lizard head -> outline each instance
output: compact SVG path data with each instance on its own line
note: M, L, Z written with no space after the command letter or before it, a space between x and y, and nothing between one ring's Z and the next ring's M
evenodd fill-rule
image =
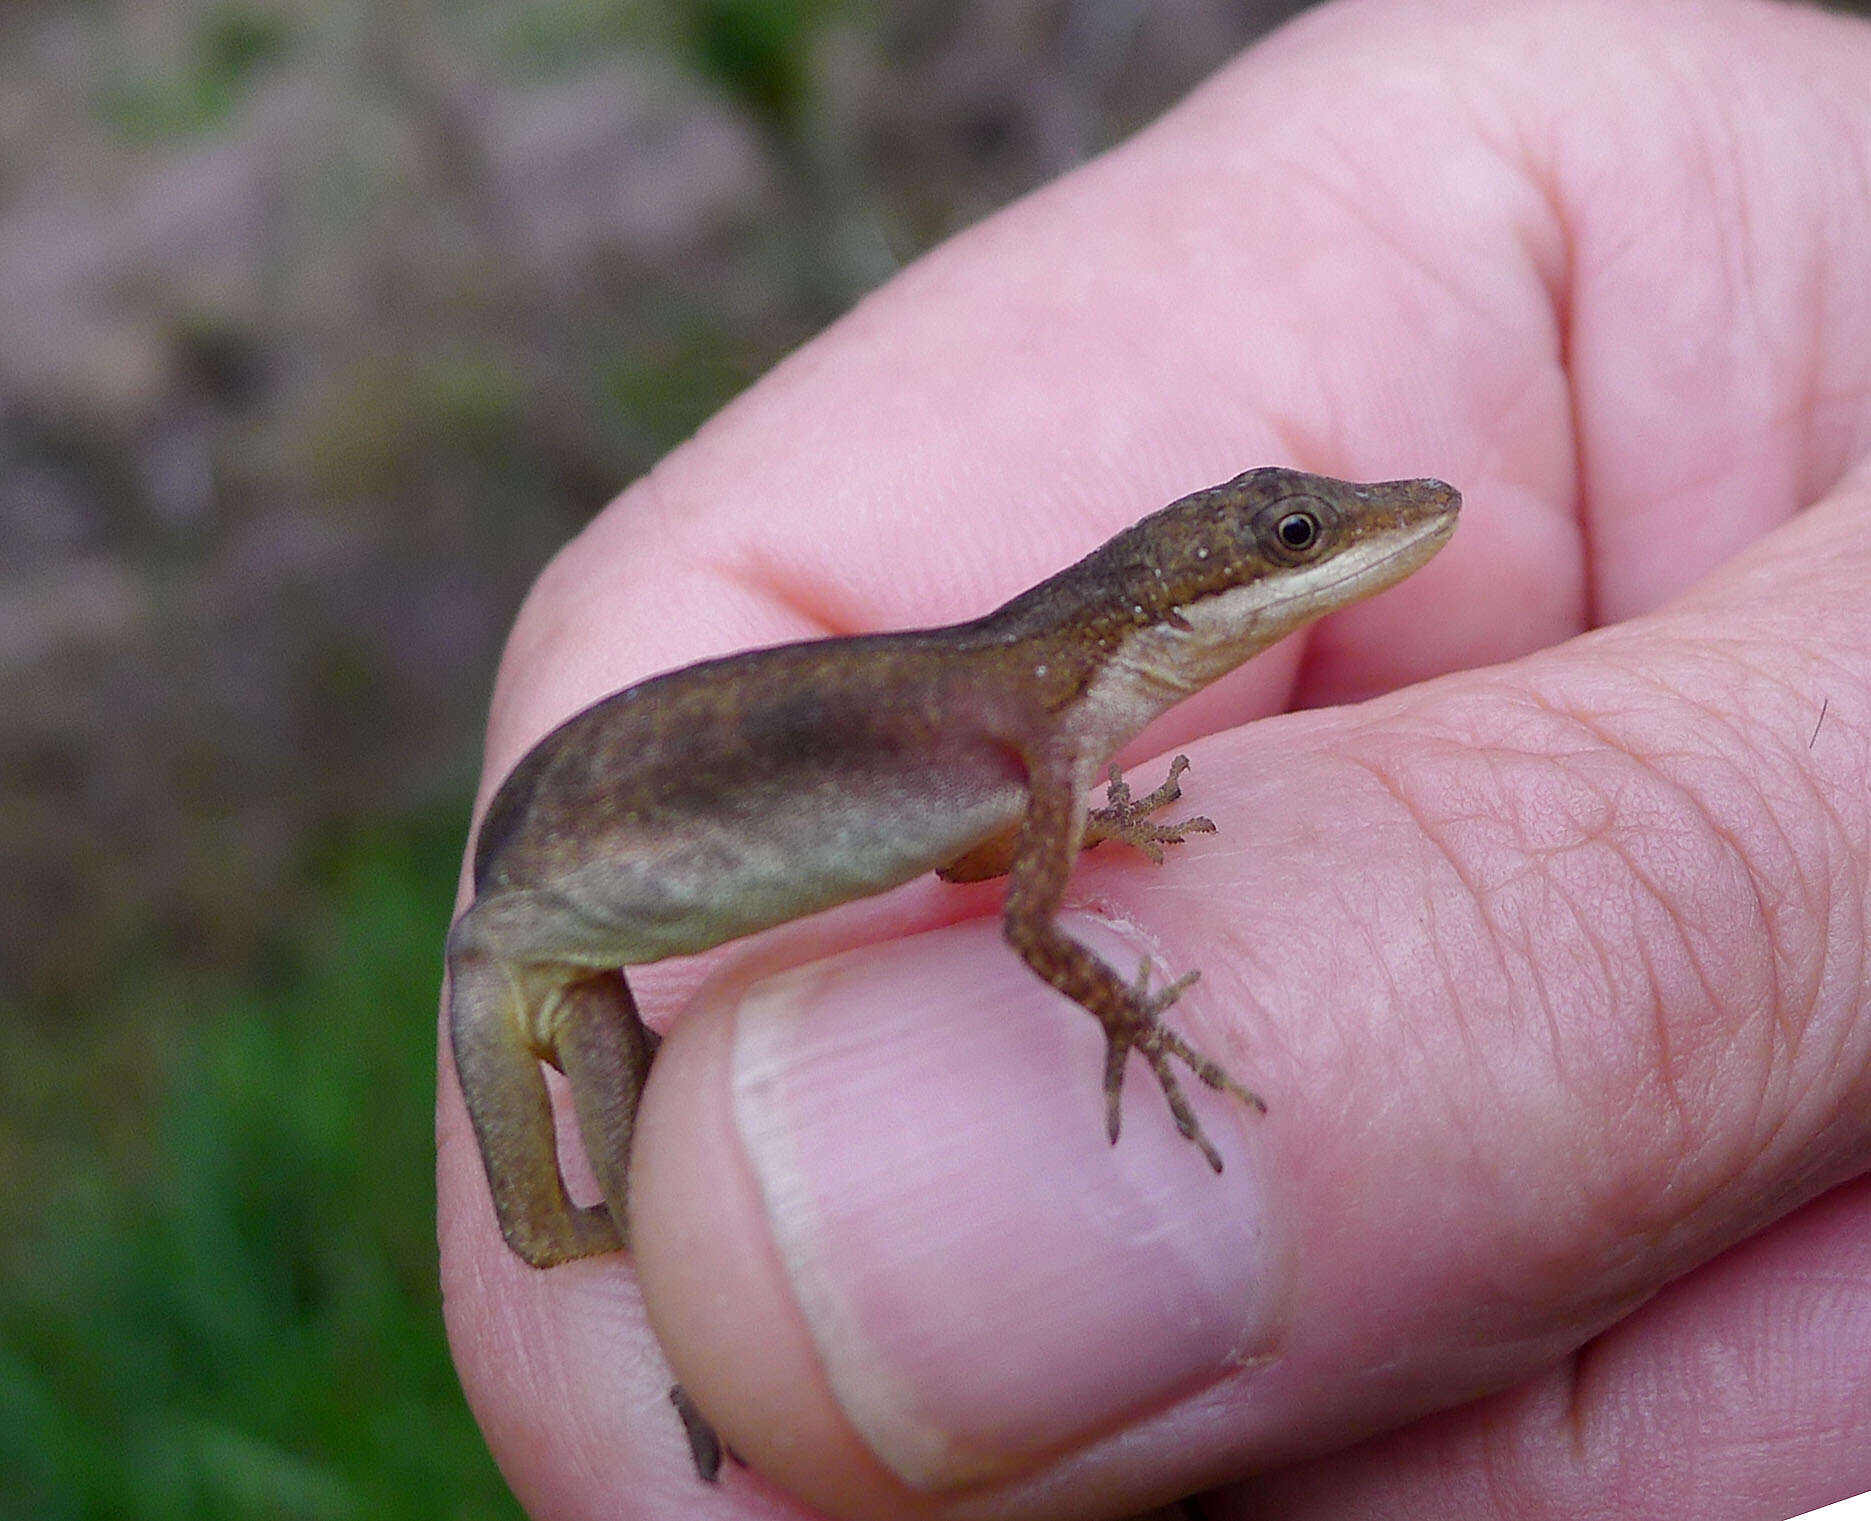
M1091 720L1116 733L1134 733L1149 716L1220 676L1305 623L1385 589L1426 563L1452 535L1461 495L1441 480L1417 479L1361 484L1279 468L1262 468L1182 498L1137 523L1058 579L1082 589L1073 596L1089 643L1100 649L1102 674L1090 684Z

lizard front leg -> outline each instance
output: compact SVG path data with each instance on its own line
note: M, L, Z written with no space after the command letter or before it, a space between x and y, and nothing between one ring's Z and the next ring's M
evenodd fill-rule
M1215 833L1216 825L1205 816L1195 816L1167 825L1151 822L1150 816L1182 796L1178 778L1191 766L1186 754L1174 757L1165 781L1143 798L1134 799L1115 761L1109 767L1106 805L1088 812L1081 850L1089 850L1107 840L1116 840L1142 852L1160 866L1164 860L1163 845L1183 843L1190 833Z
M1029 804L1016 841L1004 914L1004 936L1038 976L1088 1010L1103 1026L1108 1047L1104 1078L1107 1133L1114 1144L1119 1136L1121 1083L1126 1055L1134 1049L1149 1063L1181 1134L1198 1147L1215 1172L1222 1171L1222 1158L1199 1124L1170 1063L1178 1060L1208 1086L1230 1093L1263 1113L1266 1104L1164 1024L1161 1015L1197 976L1192 972L1152 993L1148 990L1149 963L1143 963L1134 982L1127 985L1097 956L1058 927L1056 919L1071 868L1080 848L1086 820L1078 802L1079 776L1070 754L1048 753L1029 763Z
M1190 765L1187 756L1176 756L1165 781L1145 797L1134 800L1115 762L1109 767L1106 805L1087 811L1079 849L1088 850L1113 839L1139 850L1160 866L1164 861L1163 845L1183 843L1189 833L1214 833L1214 822L1198 815L1166 826L1150 822L1150 815L1182 797L1178 778ZM979 881L1007 875L1011 871L1019 833L1018 826L993 836L937 870L943 880L956 883Z

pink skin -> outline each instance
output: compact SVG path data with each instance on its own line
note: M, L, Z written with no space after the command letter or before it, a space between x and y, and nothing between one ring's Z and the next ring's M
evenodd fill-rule
M450 1329L467 1394L519 1496L537 1517L1122 1516L1201 1490L1207 1516L1786 1515L1871 1487L1871 981L1865 970L1871 742L1871 26L1744 3L1361 3L1318 10L1233 66L1154 129L934 253L774 373L610 509L543 576L510 643L489 733L489 786L555 721L605 690L705 655L792 637L939 622L987 609L1177 494L1270 461L1364 479L1437 473L1466 492L1461 531L1421 575L1257 661L1161 722L1130 756L1149 786L1166 751L1189 751L1188 804L1219 824L1158 868L1108 849L1080 867L1073 900L1113 953L1204 973L1174 1017L1270 1101L1261 1121L1200 1097L1229 1169L1208 1175L1133 1071L1120 1147L1103 1146L1096 1030L1025 976L993 936L996 890L924 884L632 981L668 1041L646 1098L631 1220L639 1251L537 1273L504 1250L446 1058L439 1120L441 1237ZM682 1379L758 1468L702 1490L674 1428L654 1327ZM1241 727L1262 714L1383 695L1365 706ZM854 946L857 954L741 996L753 981Z

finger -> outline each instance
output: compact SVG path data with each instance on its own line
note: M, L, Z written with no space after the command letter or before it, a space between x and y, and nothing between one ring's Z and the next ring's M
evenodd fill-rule
M1192 1094L1227 1166L1213 1179L1141 1082L1128 1085L1122 1143L1106 1151L1095 1124L1099 1036L1091 1021L1023 976L987 926L960 926L717 991L680 1022L649 1085L633 1177L632 1232L651 1318L684 1384L761 1471L833 1513L1105 1514L1338 1444L1532 1375L1688 1271L1864 1165L1871 1152L1871 997L1862 962L1871 851L1862 780L1871 757L1871 480L1857 481L1663 612L1495 672L1458 677L1365 708L1260 724L1207 743L1191 776L1218 787L1216 845L1145 876L1087 862L1079 890L1109 918L1102 953L1204 970L1183 1029L1268 1097L1262 1124L1216 1095ZM1838 726L1808 741L1825 687Z
M1458 1515L1473 1521L1528 1521L1532 1518L1642 1515L1664 1521L1722 1516L1784 1517L1871 1490L1871 1183L1862 1179L1834 1191L1748 1243L1667 1288L1654 1300L1548 1373L1518 1388L1344 1452L1205 1498L1204 1514L1218 1521L1277 1516L1285 1521L1351 1521L1364 1517L1419 1521Z

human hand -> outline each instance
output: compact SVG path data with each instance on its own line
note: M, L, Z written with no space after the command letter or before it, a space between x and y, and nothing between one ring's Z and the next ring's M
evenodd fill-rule
M1220 826L1161 868L1101 851L1075 873L1076 928L1110 952L1204 973L1172 1018L1270 1102L1264 1120L1197 1096L1228 1169L1212 1176L1134 1071L1119 1146L1103 1141L1098 1028L1034 980L998 940L995 890L923 883L677 967L631 971L652 1019L682 1011L652 1073L632 1169L635 1252L535 1273L503 1248L452 1076L440 1109L441 1234L450 1329L467 1392L521 1500L542 1516L1114 1516L1204 1490L1204 1516L1785 1515L1871 1485L1871 980L1865 954L1871 866L1871 27L1757 4L1368 4L1317 10L1243 59L1151 131L937 251L792 359L619 500L543 576L510 644L489 734L490 784L557 720L606 690L712 653L817 634L928 624L980 613L1179 493L1267 462L1362 478L1441 474L1467 498L1455 542L1417 578L1257 660L1166 717L1128 758L1188 750L1187 803ZM701 1487L674 1423L652 1325L682 1381L754 1468ZM1389 693L1359 707L1245 720ZM800 977L757 980L853 946Z

